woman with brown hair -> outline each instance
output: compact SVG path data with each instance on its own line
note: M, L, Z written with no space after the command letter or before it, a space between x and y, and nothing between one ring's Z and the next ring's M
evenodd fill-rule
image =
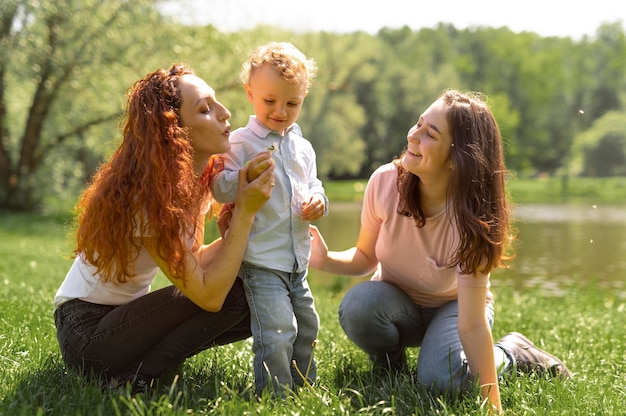
M318 230L311 226L312 242L311 267L335 274L361 276L374 272L372 279L352 287L342 300L339 311L339 320L348 337L367 353L375 367L391 370L406 369L405 347L420 347L417 368L417 382L438 391L460 392L470 389L476 382L484 398L494 409L501 410L498 376L514 369L567 376L570 372L559 359L541 350L519 333L510 333L494 345L491 330L494 318L493 299L490 287L490 273L510 259L509 246L512 236L505 184L506 173L500 132L490 109L478 94L447 90L424 111L407 134L407 147L401 157L380 167L372 174L365 191L359 236L355 247L341 252L329 251Z

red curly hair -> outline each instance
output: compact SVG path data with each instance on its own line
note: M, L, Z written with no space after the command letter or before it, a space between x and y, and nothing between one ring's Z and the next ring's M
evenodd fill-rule
M214 202L210 193L209 183L221 166L218 155L213 157L199 179L193 170L193 151L186 128L182 127L179 112L182 101L179 85L181 76L195 73L183 64L172 65L171 70L158 69L135 83L128 91L126 112L123 120L123 141L107 162L103 164L95 175L91 184L82 194L76 207L77 219L75 255L83 255L87 261L96 267L103 280L122 283L131 279L134 273L132 266L141 248L140 236L156 238L160 256L166 260L172 276L182 279L185 275L185 234L192 236L204 201Z

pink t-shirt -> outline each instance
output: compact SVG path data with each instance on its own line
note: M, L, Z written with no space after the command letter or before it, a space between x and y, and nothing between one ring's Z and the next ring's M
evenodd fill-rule
M399 194L396 183L397 177L397 168L390 162L378 168L372 175L366 188L361 219L361 227L378 235L375 250L379 265L371 280L382 280L392 284L406 292L416 304L426 307L438 307L450 301L457 299L459 286L466 287L490 287L489 274L461 274L458 266L446 267L459 245L459 236L450 207L438 214L427 218L424 227L418 228L413 219L397 213ZM494 298L489 290L486 302L491 303Z

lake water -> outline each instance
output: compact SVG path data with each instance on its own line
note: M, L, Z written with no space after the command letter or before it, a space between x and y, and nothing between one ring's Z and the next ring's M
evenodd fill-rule
M564 296L570 290L579 290L593 281L603 288L612 291L616 297L626 299L626 206L600 205L527 204L515 207L514 214L515 226L519 232L519 238L515 246L516 257L507 270L500 269L492 273L492 285L513 287L520 290L531 287L538 288L547 295ZM354 246L360 225L360 203L334 203L329 215L316 222L331 250L341 250ZM364 279L339 278L317 271L310 270L311 285L335 285L340 291Z

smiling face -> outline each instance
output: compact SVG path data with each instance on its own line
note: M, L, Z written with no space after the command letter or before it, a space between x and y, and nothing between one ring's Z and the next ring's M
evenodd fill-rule
M250 82L244 85L249 102L253 105L255 115L260 122L268 128L284 136L285 129L296 121L300 113L306 95L306 86L288 82L279 76L270 64L264 64L250 75Z
M180 87L182 102L179 110L182 126L189 129L189 138L194 151L194 159L206 160L213 154L226 152L230 150L229 136L230 132L230 125L228 121L231 115L228 109L216 99L215 92L207 83L197 76L188 74L180 77Z
M452 164L450 156L450 151L452 144L452 140L446 115L448 107L442 100L437 100L421 115L417 123L409 131L407 136L408 144L407 151L401 161L403 167L423 180L428 178L433 179L441 178L447 181L450 177Z

